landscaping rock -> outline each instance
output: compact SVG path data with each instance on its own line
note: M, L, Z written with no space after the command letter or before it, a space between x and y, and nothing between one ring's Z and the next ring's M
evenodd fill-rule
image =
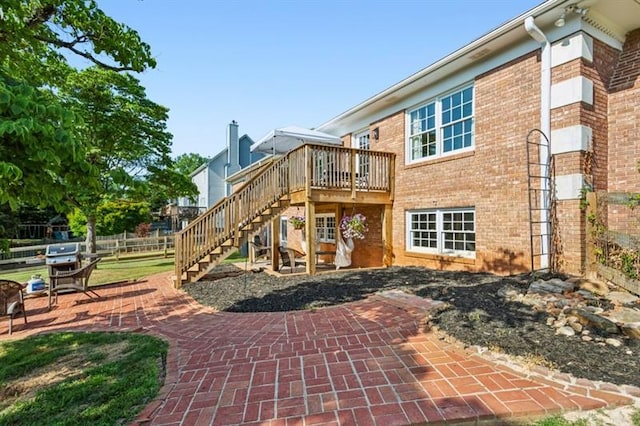
M620 327L623 334L631 338L640 340L640 322L637 322L633 323L629 323L625 324Z
M605 343L614 347L618 347L622 345L622 343L620 340L612 338L607 338L605 341Z
M585 309L571 309L571 314L577 317L582 325L587 325L598 329L606 332L610 334L618 334L619 332L618 326L610 320L601 316L595 314Z
M586 342L589 342L593 340L593 338L587 335L583 335L582 337L581 335L581 339Z
M559 319L553 322L553 327L558 328L566 326L567 322L568 321L564 318L560 319Z
M598 297L591 292L587 290L579 290L575 293L578 294L582 297L587 300L594 300Z
M562 294L569 291L573 291L575 288L575 284L567 281L563 281L559 279L555 278L548 281L540 280L535 281L529 286L528 293L529 294L533 293L538 294Z
M569 323L571 327L575 332L579 333L583 331L583 325L578 322L573 322Z
M523 296L523 292L518 288L514 286L510 285L506 285L498 290L497 295L505 299L510 301L515 300Z
M602 295L600 296L605 296L610 292L609 288L606 283L599 281L595 281L587 279L578 279L577 283L580 289L588 291L593 294Z
M608 294L607 298L614 303L621 304L620 305L637 303L640 298L628 292L618 291L613 291Z
M607 315L610 320L616 323L633 323L640 322L640 310L622 307L609 311Z
M563 327L559 327L556 331L556 334L566 336L568 337L576 335L574 329L568 326L561 326Z

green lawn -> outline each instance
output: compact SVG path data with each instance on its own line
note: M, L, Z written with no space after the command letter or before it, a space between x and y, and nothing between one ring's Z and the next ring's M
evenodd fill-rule
M0 342L0 425L111 425L128 423L157 395L164 379L168 344L162 340L151 336L131 333L52 333L19 340Z
M164 258L162 253L143 253L137 254L121 255L119 261L112 257L103 259L98 265L98 267L92 274L90 280L90 285L97 285L127 280L140 279L158 273L174 270L174 260L173 256ZM48 271L45 265L40 267L14 270L0 271L0 278L9 279L23 283L28 281L33 274L40 274L46 281L48 277ZM223 263L242 262L246 259L237 252L228 257Z
M105 259L98 264L98 268L92 274L90 280L90 285L95 285L127 280L139 279L154 274L162 272L171 271L174 269L174 262L173 257L165 258L161 256L153 257L121 257L119 261L112 259ZM47 266L42 267L16 270L12 271L0 271L0 277L20 282L27 282L33 274L39 274L46 280L48 276Z

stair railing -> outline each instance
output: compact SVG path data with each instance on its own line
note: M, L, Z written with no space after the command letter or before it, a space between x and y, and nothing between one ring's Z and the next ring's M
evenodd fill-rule
M238 247L247 239L247 232L242 232L254 221L278 201L291 192L319 187L354 191L359 190L388 192L393 195L393 184L394 154L386 152L373 151L331 146L306 144L288 153L284 156L258 170L255 175L232 194L220 201L194 220L175 236L175 270L178 281L182 282L184 274L191 268L216 249L226 244Z

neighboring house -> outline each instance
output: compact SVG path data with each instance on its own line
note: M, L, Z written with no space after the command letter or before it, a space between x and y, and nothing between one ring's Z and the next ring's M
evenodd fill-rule
M238 125L236 121L232 121L227 128L227 146L212 158L209 162L202 165L191 174L191 179L198 189L198 195L195 204L183 199L180 204L186 206L192 205L199 207L209 208L231 192L231 185L226 182L227 178L262 158L264 154L250 152L253 141L248 135L238 136Z
M302 209L309 219L305 232L308 273L316 272L309 264L316 246L316 233L325 235L325 245L333 241L326 224L339 224L341 216L356 212L366 214L370 228L365 240L356 240L351 266L414 265L445 269L483 271L507 274L532 270L550 265L569 273L582 273L585 261L585 218L580 203L585 189L640 192L640 175L636 167L640 156L640 3L634 0L592 1L583 9L570 0L549 0L513 19L431 65L319 126L316 131L340 137L344 148L310 146L294 149L254 179L255 188L245 188L245 194L266 195L243 208L231 207L246 200L240 195L226 208L239 213L235 224L251 230L258 221L271 220L274 240L279 241L285 218ZM175 257L179 279L196 279L205 272L185 272L205 254L184 252ZM302 232L286 227L289 241L300 240ZM243 237L231 228L223 238L240 241ZM275 198L284 209L274 213L269 206ZM536 166L548 157L553 159L551 168ZM196 231L182 238L198 238ZM540 131L551 141L548 146Z

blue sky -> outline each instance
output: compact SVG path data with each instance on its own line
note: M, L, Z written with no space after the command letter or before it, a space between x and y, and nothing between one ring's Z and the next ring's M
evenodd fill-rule
M436 61L540 3L536 0L513 0L333 1L112 0L98 0L98 4L107 14L137 30L145 42L150 44L159 66L138 76L146 88L150 99L171 109L168 128L174 136L173 151L175 155L192 152L212 157L225 146L227 124L232 120L238 121L241 134L247 133L256 141L273 128L294 124L305 127L317 126Z

